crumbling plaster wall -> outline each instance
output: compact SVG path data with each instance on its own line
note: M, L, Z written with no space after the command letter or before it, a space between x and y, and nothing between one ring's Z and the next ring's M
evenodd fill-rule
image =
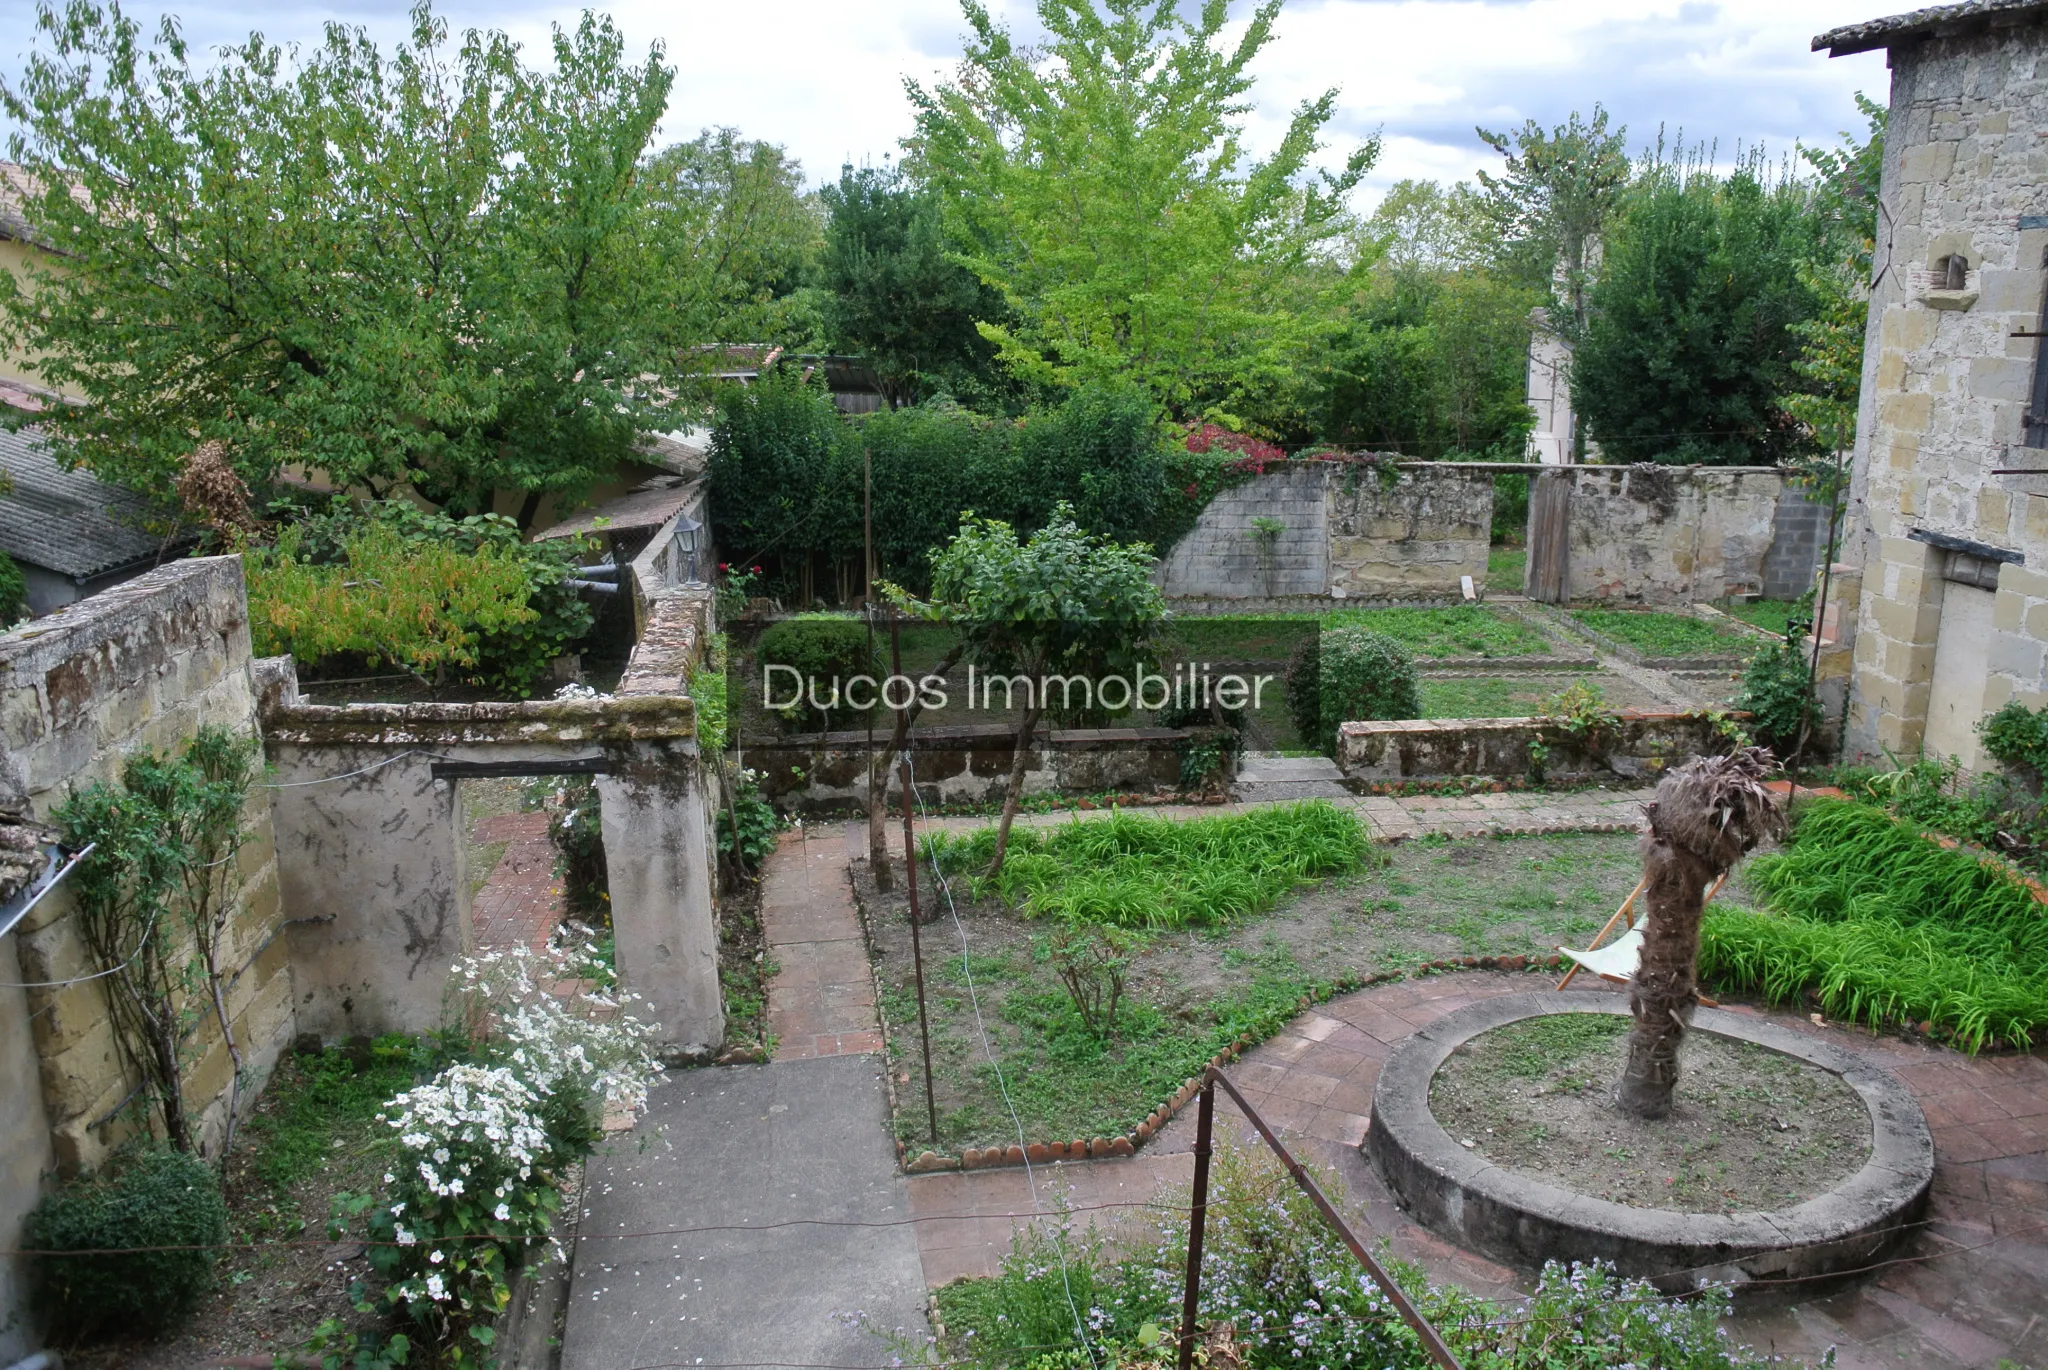
M1569 596L1573 601L1678 604L1762 593L1766 583L1765 565L1774 545L1783 477L1775 468L1711 468L1639 464L1627 466L1578 466L1570 468L1573 480L1569 517Z
M503 703L315 706L300 700L287 658L262 663L266 747L274 768L280 875L292 918L291 951L300 973L300 1026L325 1037L428 1030L440 1022L448 971L475 946L459 813L459 767L480 765L598 765L618 974L673 1056L701 1055L723 1040L707 793L686 679L700 642L709 593L653 600L646 629L616 697Z
M209 723L249 737L257 732L245 597L239 557L181 560L0 636L0 790L27 799L35 815L46 820L68 794L94 781L117 781L125 759L139 750L173 753ZM10 937L19 973L4 978L41 986L27 991L50 1153L64 1172L92 1168L130 1127L120 1109L137 1086L124 1070L106 1008L104 981L78 979L94 972L67 883L51 893ZM254 1100L293 1028L290 967L279 929L282 917L267 793L258 787L250 795L224 952L229 1018L245 1060L243 1102ZM213 1147L223 1132L233 1065L212 1013L198 1013L188 1041L184 1089L204 1146Z

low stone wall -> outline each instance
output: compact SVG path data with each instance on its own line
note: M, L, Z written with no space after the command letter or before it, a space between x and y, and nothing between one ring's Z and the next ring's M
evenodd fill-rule
M1114 728L1087 730L1041 730L1034 740L1025 777L1026 794L1130 792L1163 795L1180 791L1181 748L1208 731L1155 728ZM761 792L781 809L805 813L866 806L869 737L865 730L797 735L746 744L744 764L761 773ZM1000 724L914 729L910 741L914 781L924 804L987 804L1002 800L1015 753L1015 729ZM890 771L891 802L901 803L900 771ZM887 746L887 728L878 730L875 746Z
M75 603L0 638L0 790L43 820L73 791L94 781L117 781L126 758L139 751L176 752L204 725L217 725L248 737L257 731L245 594L239 557L179 561ZM104 980L79 979L97 970L79 932L69 881L46 898L13 934L16 981L38 985L26 995L49 1130L47 1143L26 1145L31 1155L47 1144L61 1171L89 1170L127 1133L129 1123L114 1117L137 1088L125 1071L106 1007ZM292 980L283 942L277 870L267 793L259 787L251 791L222 958L231 971L227 995L229 1019L245 1061L242 1100L252 1102L293 1030ZM184 1090L204 1147L213 1147L224 1129L233 1064L214 1017L197 1014L189 1036Z
M1724 752L1728 745L1711 719L1701 713L1622 709L1613 727L1591 748L1575 740L1550 719L1510 718L1346 722L1339 727L1337 761L1347 775L1360 780L1381 781L1463 776L1513 777L1540 774L1555 782L1616 776L1639 781L1691 756Z

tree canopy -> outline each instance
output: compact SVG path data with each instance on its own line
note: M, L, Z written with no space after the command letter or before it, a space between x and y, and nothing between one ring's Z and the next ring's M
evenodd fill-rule
M1173 416L1241 423L1237 414L1288 383L1319 313L1301 308L1306 266L1334 247L1348 226L1346 200L1377 154L1376 138L1357 147L1338 174L1308 172L1320 130L1334 110L1335 90L1302 104L1271 157L1252 160L1240 140L1252 61L1271 39L1279 0L1262 4L1230 43L1225 0L1206 0L1192 19L1170 0L1040 0L1037 16L1051 37L1043 48L1021 48L976 0L962 0L971 31L959 77L933 89L907 83L918 121L911 146L917 171L942 199L948 235L960 259L1002 297L1015 319L978 321L1006 366L1035 384L1130 378L1145 384Z

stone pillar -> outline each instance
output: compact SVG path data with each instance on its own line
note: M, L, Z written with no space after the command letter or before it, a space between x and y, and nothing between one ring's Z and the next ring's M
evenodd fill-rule
M675 742L636 745L628 763L598 780L617 969L622 986L640 1000L634 1011L660 1027L660 1040L669 1058L701 1058L716 1049L724 1037L706 794L694 743Z
M1855 632L1855 665L1848 720L1847 755L1867 760L1888 752L1906 762L1919 758L1925 730L1941 607L1940 553L1926 544L1901 536L1878 536L1875 565L1866 566Z

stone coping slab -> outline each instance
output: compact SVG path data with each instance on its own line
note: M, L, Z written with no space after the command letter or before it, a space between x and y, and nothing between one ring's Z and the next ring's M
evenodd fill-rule
M1864 1168L1824 1194L1787 1210L1736 1214L1695 1214L1630 1207L1571 1191L1501 1168L1458 1144L1429 1111L1429 1089L1436 1071L1457 1047L1489 1030L1533 1016L1567 1013L1628 1013L1624 1001L1526 992L1494 998L1456 1010L1419 1031L1395 1050L1379 1073L1364 1150L1414 1217L1446 1237L1528 1270L1551 1260L1606 1260L1627 1276L1649 1278L1668 1291L1725 1283L1750 1296L1771 1288L1791 1295L1811 1281L1865 1268L1911 1232L1926 1204L1934 1169L1934 1141L1916 1100L1894 1077L1856 1055L1751 1017L1700 1007L1693 1028L1762 1047L1839 1074L1863 1100L1872 1123L1872 1153Z

